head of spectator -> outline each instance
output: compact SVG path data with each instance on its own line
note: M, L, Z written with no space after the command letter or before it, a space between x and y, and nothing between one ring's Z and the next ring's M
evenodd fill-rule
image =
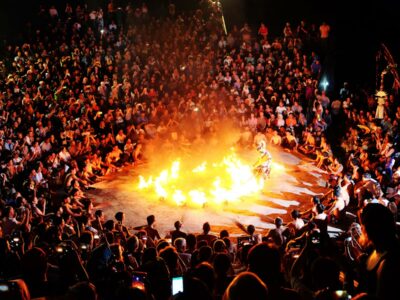
M255 226L253 225L248 225L247 228L247 233L252 236L255 232Z
M160 253L163 249L168 247L170 246L168 242L166 241L168 240L162 239L158 241L157 240L156 250L157 248L157 253Z
M153 215L149 215L147 218L147 223L149 227L154 227L156 220L155 221L155 216Z
M224 229L225 230L221 230L220 235L220 239L229 238L229 233L228 231Z
M181 223L183 222L178 221L177 220L174 224L175 229L178 231L181 229L183 224Z
M206 245L199 247L198 258L200 263L201 262L210 262L213 254L213 251L211 247Z
M165 262L168 268L171 277L178 275L178 265L179 257L177 252L175 248L171 246L168 246L164 248L159 252L159 255Z
M122 224L125 218L125 214L122 212L118 212L115 214L115 218L119 224Z
M217 276L218 277L227 276L228 272L231 270L232 266L230 258L227 254L223 253L217 253L214 258L213 264L214 270Z
M79 282L69 288L66 297L67 300L97 300L97 295L96 288L92 283L88 282Z
M177 238L176 240L175 238L174 245L175 247L179 254L180 253L185 253L186 249L186 239L182 238Z
M255 273L249 272L242 272L234 279L228 287L223 297L223 300L235 300L248 299L261 300L268 299L268 291L267 286Z
M276 227L276 228L280 228L283 224L283 219L279 217L277 217L276 219L275 217L274 223Z
M135 253L139 248L139 240L137 236L133 235L129 237L126 242L126 247L125 247L127 252L131 253Z
M209 233L211 229L210 224L207 222L206 221L203 225L203 232L205 235L209 234Z
M280 271L281 263L279 251L275 248L268 245L267 243L263 242L252 247L248 254L248 271L252 272L258 275L261 280L268 286L271 284L278 284L281 279L281 273Z
M376 250L380 252L386 251L392 249L397 245L396 228L394 220L393 215L390 210L386 207L380 204L376 203L372 203L365 206L361 214L361 220L363 237L366 241L371 243Z
M225 253L226 251L226 246L224 240L220 239L218 239L213 242L213 252L216 253Z
M193 271L191 275L199 279L206 284L207 287L211 294L214 289L215 283L215 275L214 270L211 264L207 262L204 261L199 264L196 267Z

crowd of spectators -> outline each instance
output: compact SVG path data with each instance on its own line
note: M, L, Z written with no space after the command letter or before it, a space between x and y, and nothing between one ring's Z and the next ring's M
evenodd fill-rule
M179 299L341 299L358 294L357 299L396 299L396 282L399 278L399 251L395 224L399 199L398 126L400 111L393 93L378 103L372 94L363 102L346 82L333 102L320 82L323 68L320 57L328 46L330 26L324 23L318 28L303 21L296 27L286 23L281 36L271 37L265 24L255 31L246 23L241 29L235 27L226 35L223 30L218 5L211 1L199 1L199 9L192 12L181 12L171 3L165 16L155 18L145 4L119 7L112 0L106 6L90 12L85 5L68 5L61 11L55 7L40 7L32 36L22 45L8 45L1 64L0 101L0 298L19 299L64 297L71 299L171 299L174 278L183 276L183 290L172 297ZM97 209L86 192L96 182L128 165L134 166L143 162L152 152L150 141L159 140L165 149L176 153L209 142L224 122L233 122L240 130L239 147L249 149L263 139L269 147L280 147L296 155L306 155L323 172L330 174L328 184L331 192L319 198L314 196L309 211L292 210L290 223L276 217L274 229L262 237L251 224L243 229L247 234L235 240L224 230L217 235L211 234L211 226L205 222L202 235L184 233L180 221L175 222L171 235L163 238L157 233L155 216L147 217L147 225L134 231L124 221L124 212L117 212L113 218ZM344 237L332 239L328 231L328 223L348 227L349 216L355 218ZM332 128L339 127L346 130L338 151L331 149Z

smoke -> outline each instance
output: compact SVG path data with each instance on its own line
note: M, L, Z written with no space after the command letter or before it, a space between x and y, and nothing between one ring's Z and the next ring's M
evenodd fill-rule
M180 160L183 166L192 169L206 161L211 163L219 161L230 152L232 148L237 149L241 134L235 121L227 119L220 121L215 121L209 127L205 128L203 118L201 112L194 112L190 117L183 119L177 127L168 130L155 138L148 140L145 145L144 150L144 157L146 158L149 168L152 172L161 170L171 165L174 160Z

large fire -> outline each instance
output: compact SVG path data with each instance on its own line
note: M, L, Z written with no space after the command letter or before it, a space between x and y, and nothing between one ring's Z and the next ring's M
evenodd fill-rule
M146 178L143 176L139 176L139 180L138 189L148 192L154 192L156 197L173 203L180 206L186 205L191 206L217 205L228 203L236 202L244 197L249 197L258 195L263 190L265 182L263 178L259 178L254 175L252 166L244 162L239 158L233 148L230 153L221 159L209 160L195 164L189 159L177 159L167 168L159 172L158 176L150 176Z

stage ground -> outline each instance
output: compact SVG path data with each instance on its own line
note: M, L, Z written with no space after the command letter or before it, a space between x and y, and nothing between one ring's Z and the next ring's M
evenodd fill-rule
M146 217L151 214L156 215L157 227L162 237L173 229L173 225L176 220L180 220L184 223L183 230L192 233L201 232L202 224L207 221L211 224L212 232L217 233L223 229L227 229L234 235L243 233L234 223L239 222L246 226L253 223L259 233L264 233L269 229L274 227L273 220L276 216L281 216L285 222L290 220L290 211L296 208L302 210L308 209L311 205L310 200L313 195L323 195L327 190L325 186L327 174L316 167L312 161L296 153L290 153L280 150L272 150L273 161L284 166L284 170L277 172L272 171L270 178L266 183L264 191L257 198L244 199L238 203L217 207L213 206L202 208L179 207L159 200L151 199L142 192L137 191L138 175L149 171L146 164L134 167L127 167L121 171L109 176L102 181L94 185L95 189L88 194L94 199L95 207L103 209L108 219L113 218L116 212L123 211L126 215L126 224L131 227L140 226L146 224ZM247 155L254 160L258 156L255 151Z

